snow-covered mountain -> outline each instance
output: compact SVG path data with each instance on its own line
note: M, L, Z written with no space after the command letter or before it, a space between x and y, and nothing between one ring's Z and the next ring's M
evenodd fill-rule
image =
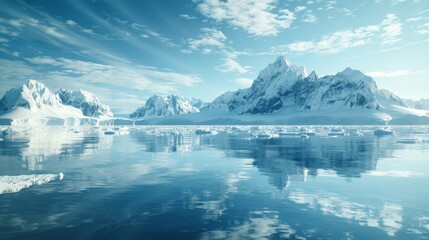
M101 104L97 97L90 93L82 90L76 91L72 91L61 89L56 93L51 92L43 83L35 80L30 80L25 84L18 88L13 88L7 91L4 96L0 99L0 118L14 120L20 119L27 123L32 121L37 122L35 119L82 119L87 117L92 118L108 117L113 115L108 106Z
M111 112L110 107L101 103L97 97L93 94L89 92L82 90L74 91L68 90L61 88L57 93L58 97L59 97L63 104L72 106L78 108L82 110L83 115L93 117L104 117L102 116L112 117L113 113Z
M44 84L35 80L29 80L28 82L19 88L13 88L7 91L0 101L0 117L9 118L42 117L83 117L82 111L73 107L64 105L61 102L60 98L49 90Z
M381 124L389 122L395 124L429 124L429 112L416 109L399 97L387 90L378 88L374 79L357 70L348 68L334 75L319 77L314 71L307 75L306 68L291 64L286 58L281 56L262 70L250 88L227 92L218 97L198 114L178 116L174 116L164 120L156 120L157 122L168 123L180 122L218 124L234 123L239 124L253 123L286 124Z
M217 98L211 103L210 108L224 107L229 111L241 114L249 113L254 114L266 114L288 108L294 111L311 110L342 109L370 109L377 110L385 106L393 104L405 107L409 107L407 103L387 90L379 90L376 85L375 81L370 77L363 74L362 72L348 68L334 75L330 75L319 78L314 71L307 76L305 68L290 64L284 57L278 57L276 61L261 71L259 75L250 88L226 93Z
M284 93L292 87L295 83L304 79L307 74L306 69L300 66L292 65L283 57L278 57L274 63L270 64L263 70L259 74L259 75L250 88L240 90L233 92L227 92L217 98L210 104L209 108L225 108L229 111L241 114L246 113L270 113L283 107L281 98Z
M194 113L200 112L200 108L204 108L207 104L201 100L196 99L188 100L188 99L173 95L163 96L154 95L147 100L144 106L141 107L131 114L130 115L131 118L157 117L163 116L167 116L183 114Z

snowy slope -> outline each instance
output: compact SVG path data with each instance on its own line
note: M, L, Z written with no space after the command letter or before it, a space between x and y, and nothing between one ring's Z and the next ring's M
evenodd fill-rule
M194 99L195 100L189 100L175 95L161 96L154 95L147 100L145 106L138 108L134 113L130 114L130 118L138 118L157 117L184 114L200 112L200 110L197 106L204 108L206 104L203 101Z
M110 107L101 103L97 97L93 94L89 92L83 90L73 91L64 89L60 89L57 94L63 104L75 107L82 110L83 115L91 117L112 117L113 113L111 112Z
M44 84L35 80L30 80L20 88L14 88L7 91L0 101L0 117L13 119L24 118L65 118L72 117L78 118L83 117L82 111L73 107L64 105L61 102L58 96L50 91Z

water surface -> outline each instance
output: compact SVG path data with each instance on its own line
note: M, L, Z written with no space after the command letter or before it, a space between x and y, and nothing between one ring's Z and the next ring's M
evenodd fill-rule
M0 194L0 230L2 239L160 239L418 239L429 239L429 137L427 128L396 127L397 136L376 137L371 134L371 128L361 136L344 136L330 137L322 133L308 138L290 137L258 138L256 132L268 130L275 133L280 127L243 128L241 132L231 127L218 127L219 133L215 135L194 135L195 127L147 127L131 131L130 135L108 136L99 130L81 131L53 127L14 135L0 142L0 176L64 173L64 178L25 188L18 192ZM403 138L419 138L418 143L400 143Z

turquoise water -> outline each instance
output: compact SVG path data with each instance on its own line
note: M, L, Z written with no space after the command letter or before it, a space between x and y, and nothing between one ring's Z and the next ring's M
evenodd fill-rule
M0 176L14 176L34 174L53 174L64 173L64 178L24 188L17 192L0 194L0 239L236 239L429 239L429 139L426 128L414 129L407 127L395 129L397 136L375 137L368 131L361 136L346 136L328 137L325 133L307 137L287 137L257 138L253 133L264 128L241 131L221 131L214 135L195 135L192 126L159 132L155 126L132 131L129 135L104 135L102 131L71 131L67 129L51 128L14 135L0 142ZM403 138L414 138L419 140L413 143L402 143Z

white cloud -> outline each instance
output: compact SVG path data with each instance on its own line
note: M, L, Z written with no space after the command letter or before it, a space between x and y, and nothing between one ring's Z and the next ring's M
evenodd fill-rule
M191 51L200 50L205 54L207 54L211 52L211 48L217 48L221 49L225 47L225 40L227 39L225 35L220 31L216 29L210 28L203 28L201 29L202 33L197 39L191 39L193 38L188 39L188 44Z
M45 56L40 57L26 59L31 63L41 66L51 66L45 70L44 78L78 82L89 84L97 83L101 84L105 84L127 88L143 90L158 93L169 93L176 90L179 86L193 86L201 82L200 78L194 75L189 75L168 71L159 70L154 67L122 65L109 65L71 59L61 58L53 58Z
M429 22L424 24L422 24L419 28L421 29L417 31L419 34L428 34L429 32Z
M45 65L43 64L49 65L58 66L62 64L60 63L54 59L49 57L36 57L32 58L26 59L30 62L34 64Z
M381 77L387 78L396 77L412 75L414 73L407 70L399 70L395 71L389 71L391 72L379 71L367 72L366 75L368 75L372 77L376 77L383 78Z
M335 5L337 4L336 0L330 0L326 2L325 9L329 10L331 9L335 9Z
M20 57L20 53L16 51L13 51L12 54L12 56L16 57Z
M42 27L46 33L57 38L59 38L64 39L68 37L62 33L61 34L58 30L57 32L57 28L53 27Z
M217 70L223 72L236 72L242 74L249 72L250 66L242 66L236 59L236 55L227 54L227 56L223 59L224 63L221 65L215 67L216 69Z
M291 43L286 45L288 49L294 52L302 53L306 52L320 54L331 54L340 52L350 48L364 45L373 42L378 41L382 44L391 44L400 40L399 37L402 31L402 25L394 14L388 14L384 20L378 25L371 25L350 30L334 32L333 34L324 36L318 41L302 41Z
M181 14L180 17L188 20L191 20L198 19L194 16L193 16L186 14Z
M154 31L149 29L146 29L145 31L147 34L148 35L153 37L159 40L163 43L171 47L177 46L176 44L172 42L170 38L165 37L157 32Z
M387 14L385 20L381 23L382 33L380 37L382 42L382 44L391 44L399 41L400 39L398 38L402 31L402 25L398 20L398 19L395 14Z
M2 34L14 37L18 36L18 32L15 31L7 28L3 26L0 26L0 34Z
M220 0L203 0L197 7L200 12L207 17L214 19L217 21L225 21L232 26L240 28L255 36L263 36L276 35L283 29L289 28L295 18L295 14L287 9L282 9L275 13L275 6L276 0L240 0L242 1L228 0L224 1Z
M418 21L424 18L420 16L418 17L412 17L405 20L408 22L413 22Z
M296 7L295 8L295 12L300 12L308 8L304 6L298 6Z
M392 4L395 5L399 4L400 3L406 2L408 0L391 0Z
M82 29L82 32L90 34L95 34L92 29Z
M253 83L254 80L249 78L238 78L233 81L240 85L247 88L248 87L250 87Z
M317 21L317 17L314 14L310 13L305 13L302 17L302 21L305 22L309 23L313 23Z
M354 15L353 11L347 8L343 8L339 10L347 16L354 16Z
M71 20L67 20L66 23L67 25L72 26L77 26L77 23L75 21Z

